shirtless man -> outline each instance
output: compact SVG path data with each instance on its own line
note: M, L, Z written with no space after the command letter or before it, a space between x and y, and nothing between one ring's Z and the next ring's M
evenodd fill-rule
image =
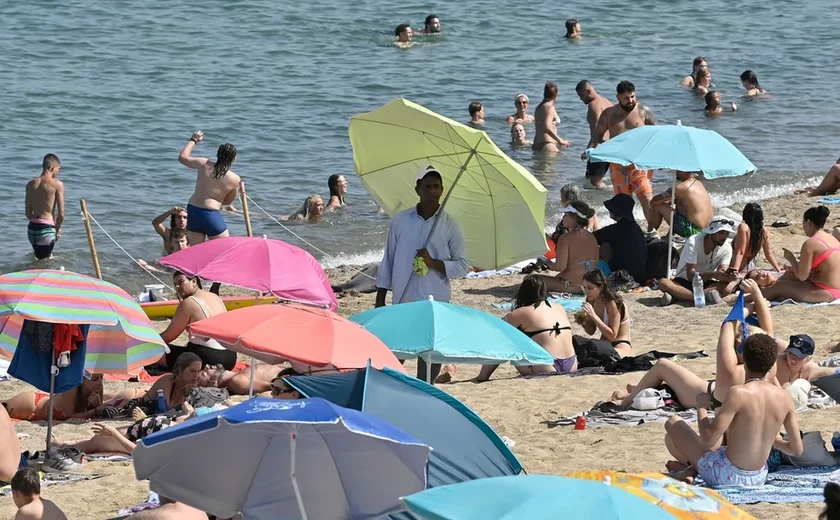
M12 495L14 504L18 507L18 511L14 518L16 520L67 520L66 516L56 504L40 497L41 485L38 471L33 468L24 468L17 472L11 480Z
M803 334L790 336L790 341L784 352L778 357L776 377L780 386L785 388L798 379L804 379L808 381L814 381L819 378L837 374L839 369L835 367L820 367L811 360L815 347L814 341L810 336Z
M745 383L731 387L712 421L707 416L710 400L708 394L697 395L697 403L699 435L678 415L666 421L666 444L670 452L678 461L691 464L681 476L690 482L697 474L711 487L745 486L750 487L764 485L767 475L766 463L772 447L792 456L802 455L803 447L793 401L789 393L766 379L768 371L776 364L777 346L772 337L765 334L749 335L743 344ZM789 440L778 437L783 424ZM726 446L717 447L725 434L727 439Z
M833 194L840 190L840 159L838 159L836 163L831 167L820 184L816 187L799 190L795 193L804 193L810 196L820 196Z
M15 474L21 461L21 455L20 444L10 418L4 406L0 406L0 481L8 482Z
M516 112L508 116L505 122L510 125L514 123L526 123L534 121L534 116L527 113L527 108L529 104L529 99L527 95L522 92L515 97L514 103L516 108Z
M229 236L226 223L220 212L221 208L230 205L235 200L241 178L230 169L236 158L236 149L232 144L226 143L219 146L215 163L204 157L194 157L190 155L195 145L203 139L203 133L197 130L178 156L179 162L187 167L198 171L194 193L189 200L187 208L187 234L190 247L206 240Z
M590 130L590 142L595 142L595 132L600 116L605 109L613 106L612 102L597 93L593 85L587 80L582 80L577 85L575 90L580 99L587 107L587 120ZM601 162L591 163L585 150L581 156L581 160L587 160L585 177L590 182L593 187L600 188L604 188L603 179L609 168L609 163ZM604 135L604 140L609 139L608 130Z
M560 147L567 147L571 146L571 142L557 135L557 125L560 119L556 112L555 103L558 93L558 89L555 83L548 81L544 87L544 95L543 99L536 109L534 114L535 126L535 137L531 148L536 151L555 152L559 151Z
M57 178L61 165L59 158L52 154L47 154L42 160L42 173L37 177L29 181L26 186L25 203L26 216L29 221L27 233L37 259L42 260L51 256L55 243L61 236L61 226L65 217L64 206L64 183Z
M655 118L650 110L637 103L635 88L634 84L626 80L620 82L616 88L618 104L604 109L599 119L587 148L593 148L611 138L638 127L656 124ZM652 187L650 183L652 176L652 171L637 170L633 164L626 167L616 164L610 164L611 176L614 193L636 194L650 229L651 215L650 203L652 196Z
M162 237L164 249L167 255L184 248L179 242L180 237L173 237L172 231L179 230L186 232L187 222L187 212L184 208L176 206L156 217L152 222L155 231ZM166 227L164 223L168 217L170 220L170 227Z
M710 117L722 114L726 112L721 104L721 100L720 93L716 91L710 91L705 94L704 98L706 105L704 109L705 115ZM730 104L731 113L737 111L737 105L733 100Z
M714 215L714 210L708 192L698 178L697 172L690 172L676 171L676 178L678 182L674 196L676 209L673 219L673 232L685 238L698 234L708 225ZM655 230L659 228L663 221L670 222L671 214L671 188L652 198L649 225L650 229Z
M438 35L441 31L441 25L440 20L438 16L434 14L430 14L425 18L424 23L424 28L422 32L423 35Z

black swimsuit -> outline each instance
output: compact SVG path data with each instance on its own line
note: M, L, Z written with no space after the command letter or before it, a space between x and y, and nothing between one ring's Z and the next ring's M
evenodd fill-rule
M571 331L571 327L568 326L562 327L559 326L559 322L556 322L554 326L549 328L542 329L531 331L527 331L521 328L522 327L517 327L521 332L532 338L537 335L546 332L554 332L554 334L559 336L563 330L567 330Z

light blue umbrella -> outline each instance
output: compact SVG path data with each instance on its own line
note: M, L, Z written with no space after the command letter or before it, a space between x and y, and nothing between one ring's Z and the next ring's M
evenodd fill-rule
M622 489L601 482L549 475L530 475L487 478L433 488L405 497L403 501L409 511L429 520L555 520L559 518L571 518L585 520L675 520L675 515Z
M381 307L350 316L351 320L361 325L385 343L400 360L421 356L426 360L427 367L432 363L459 363L480 364L510 362L516 365L553 364L554 360L542 347L513 326L493 315L472 308L430 300Z
M225 410L187 421L144 438L134 450L134 466L138 480L149 479L151 489L173 500L184 503L222 518L229 518L241 513L244 520L265 520L281 518L292 520L351 520L372 519L403 510L400 497L425 489L427 482L427 462L430 448L406 433L373 416L338 406L319 398L290 401L255 398Z
M683 126L678 121L678 125L655 125L639 127L619 135L596 147L586 150L592 162L608 162L627 166L633 164L639 169L666 169L690 172L702 172L707 179L744 175L756 171L755 165L729 141L715 131ZM675 209L674 193L676 182L675 176L672 189L670 229L673 229L673 217ZM673 235L671 231L668 252L669 279Z

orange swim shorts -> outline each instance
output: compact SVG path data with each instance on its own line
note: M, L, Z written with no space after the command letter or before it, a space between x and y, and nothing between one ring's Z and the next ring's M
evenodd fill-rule
M653 190L650 182L653 175L653 170L638 170L634 165L626 166L610 163L610 176L613 188L615 194L622 193L629 195L651 195Z

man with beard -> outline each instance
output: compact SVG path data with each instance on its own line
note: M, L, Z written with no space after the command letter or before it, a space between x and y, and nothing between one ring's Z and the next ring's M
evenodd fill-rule
M590 130L590 143L596 141L595 132L601 115L607 108L614 106L609 100L597 93L593 85L587 80L581 80L576 87L576 92L580 99L587 107L587 120ZM597 162L593 163L589 161L585 150L581 156L581 160L587 160L585 177L590 182L593 187L599 188L603 188L603 178L609 168L609 163Z
M618 104L604 109L593 133L588 148L593 148L611 138L638 127L656 124L655 118L650 110L637 102L634 83L624 80L619 83L616 88ZM652 219L650 212L650 202L652 198L652 187L650 183L652 176L652 170L638 170L635 165L623 166L616 164L610 164L611 177L614 193L636 194L649 225L647 229L651 230L650 223Z

